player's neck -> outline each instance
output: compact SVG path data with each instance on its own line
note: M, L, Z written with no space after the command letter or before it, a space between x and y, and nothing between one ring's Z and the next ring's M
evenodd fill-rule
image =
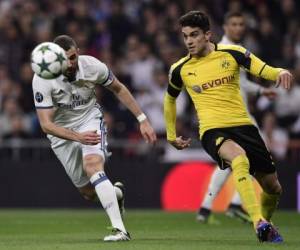
M204 49L198 52L200 53L193 55L191 56L197 58L205 57L211 53L211 52L215 50L215 44L214 44L210 42L208 42Z

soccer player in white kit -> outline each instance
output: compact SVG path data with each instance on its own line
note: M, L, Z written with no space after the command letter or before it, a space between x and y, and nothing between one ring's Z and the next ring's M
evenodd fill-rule
M212 205L214 200L220 191L223 186L225 182L229 177L231 173L231 169L229 168L222 170L218 167L216 167L211 177L208 189L203 200L200 208L198 211L196 218L200 222L208 222L211 212ZM225 16L223 26L225 33L220 42L220 44L235 44L239 45L244 35L246 28L245 19L242 13L238 12L228 12ZM265 88L247 79L246 71L242 70L240 72L241 93L243 97L244 102L247 106L248 100L248 95L264 95L271 99L276 97L276 93L273 89L269 88ZM246 211L242 207L242 203L239 195L237 191L235 191L228 208L226 214L231 217L236 217L241 219L244 221L251 221Z
M112 91L115 95L137 118L140 124L140 132L147 143L154 143L156 140L156 135L147 118L129 91L113 74L104 63L93 57L85 55L79 55L79 50L74 40L70 36L62 35L55 38L53 42L60 46L65 50L68 60L68 67L65 73L57 78L52 80L46 80L41 78L35 74L32 81L35 105L42 130L46 133L51 142L51 146L54 152L64 167L68 175L83 197L89 200L99 199L111 222L113 229L112 234L104 237L104 241L125 241L130 240L130 236L123 223L117 198L116 192L122 192L114 187L107 177L104 171L104 165L107 153L106 130L104 119L100 107L96 102L95 91L96 85L100 85Z

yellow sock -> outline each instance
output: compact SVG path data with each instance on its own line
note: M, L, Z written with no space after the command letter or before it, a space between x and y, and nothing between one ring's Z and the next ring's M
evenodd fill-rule
M253 182L249 173L249 167L250 169L249 161L246 155L240 155L233 159L231 166L232 166L233 177L236 188L240 195L242 202L246 209L255 227L259 220L264 219L262 215L260 206L256 196L254 187Z
M279 200L280 195L278 194L269 194L265 192L262 192L261 197L261 204L262 214L263 216L266 220L270 221L272 215L277 207Z

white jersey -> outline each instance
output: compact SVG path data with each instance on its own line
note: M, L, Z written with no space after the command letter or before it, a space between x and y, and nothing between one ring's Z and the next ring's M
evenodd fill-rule
M262 87L254 82L251 81L247 79L247 75L245 70L241 69L240 72L240 78L241 94L246 105L246 106L248 110L248 95L254 95L260 93ZM225 35L224 35L219 43L222 44L237 45L241 45L233 42L234 41L229 40L227 36Z
M78 68L75 81L71 82L63 75L59 76L58 78L49 80L41 78L35 74L32 82L35 106L38 109L54 108L55 110L53 121L56 125L75 130L88 120L96 116L101 118L102 114L98 107L100 106L96 103L95 86L98 85L107 86L111 84L114 78L113 74L104 63L93 57L84 55L78 57ZM54 136L47 136L52 140Z

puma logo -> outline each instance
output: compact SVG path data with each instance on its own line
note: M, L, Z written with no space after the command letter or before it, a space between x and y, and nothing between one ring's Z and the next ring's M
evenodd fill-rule
M194 72L188 72L188 76L192 76L190 75L196 76L196 73Z

